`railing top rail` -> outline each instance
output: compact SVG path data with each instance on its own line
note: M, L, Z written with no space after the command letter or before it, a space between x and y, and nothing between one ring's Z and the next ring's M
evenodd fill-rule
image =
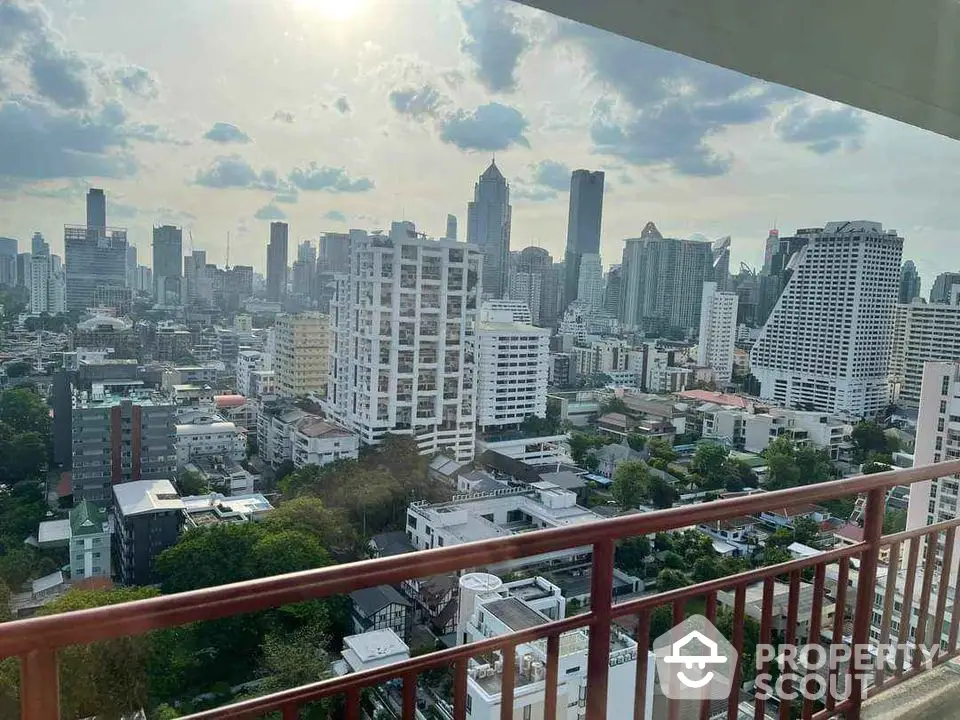
M348 593L357 589L505 562L511 560L612 540L694 526L703 522L729 519L774 508L790 507L897 485L904 485L960 473L960 459L931 465L891 471L783 490L575 525L389 557L252 580L126 603L0 624L0 658L21 655L37 647L54 648L135 634L197 621L210 620L316 598Z

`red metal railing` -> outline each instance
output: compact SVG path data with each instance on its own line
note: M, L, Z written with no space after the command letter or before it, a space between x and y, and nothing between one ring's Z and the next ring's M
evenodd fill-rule
M21 657L21 717L48 720L59 717L57 652L60 648L351 592L361 588L497 564L513 559L589 545L593 548L590 612L523 630L428 654L405 661L299 687L196 714L193 718L247 718L281 710L284 720L297 717L299 707L321 698L343 695L347 718L360 717L360 691L396 678L403 681L403 718L416 716L416 684L419 674L435 668L454 668L453 717L465 720L469 658L495 650L503 653L502 718L513 718L513 650L520 644L547 639L544 718L553 720L557 713L556 694L560 635L576 628L589 628L586 715L590 719L606 717L608 662L612 622L619 617L636 616L639 647L634 718L644 720L651 613L660 606L671 606L675 622L683 618L686 602L703 596L708 619L715 619L718 591L729 590L734 594L734 631L731 640L738 653L743 649L746 588L763 582L760 643L771 643L775 577L790 578L786 641L820 643L826 566L837 562L839 567L832 641L842 643L851 558L860 558L851 644L868 645L880 549L890 547L889 578L895 578L905 548L907 567L898 640L907 642L920 549L925 548L919 599L920 618L914 642L941 638L948 597L943 587L954 563L953 546L960 519L882 537L886 489L960 473L960 460L608 520L266 578L112 606L0 624L0 658ZM867 495L863 542L808 557L617 604L612 603L615 540L660 532L861 493ZM816 712L812 701L796 701L803 718L858 717L866 689L864 679L854 679L847 698L827 697L824 707ZM807 638L796 637L802 570L813 571L813 600ZM916 651L911 666L898 662L890 677L877 673L871 695L924 671ZM959 592L951 608L949 639L936 659L939 664L958 655ZM897 583L890 581L884 597L880 642L889 639ZM939 575L933 631L927 634L932 592ZM727 717L736 720L740 698L735 688L728 703ZM755 718L764 718L768 697L754 698ZM791 702L780 702L778 717L790 718ZM669 717L679 717L679 702L669 701ZM936 549L943 533L943 563L936 563ZM706 701L699 717L711 716Z

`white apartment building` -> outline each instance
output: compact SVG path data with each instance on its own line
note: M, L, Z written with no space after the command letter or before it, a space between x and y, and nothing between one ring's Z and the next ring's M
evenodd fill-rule
M539 323L541 311L541 300L543 284L543 274L520 271L511 273L508 292L510 300L521 303L529 309L530 320L526 322Z
M255 397L250 393L251 379L251 372L262 369L263 361L263 353L255 350L239 350L236 365L236 385L238 394L248 397Z
M278 394L282 397L301 397L314 393L323 396L329 373L330 343L330 318L326 315L315 311L279 316L276 323L276 352L274 360Z
M344 459L357 459L359 450L359 437L332 423L312 415L301 420L291 427L292 439L292 460L297 469L309 464L321 466Z
M489 299L482 302L480 313L480 321L490 321L496 318L502 321L514 322L529 325L535 322L530 306L526 301L518 300Z
M540 482L521 487L497 490L488 493L457 495L449 502L434 504L415 502L408 506L406 532L412 545L418 550L462 544L476 540L497 538L538 529L561 527L602 520L601 516L588 509L576 504L576 494L548 482ZM585 546L535 556L520 558L495 565L490 568L507 571L554 562L570 562L591 556L591 547Z
M527 629L564 617L566 603L559 588L540 576L504 584L497 576L484 573L470 573L460 578L459 601L458 643L467 643ZM565 720L581 720L586 711L589 630L578 629L560 635L556 716ZM513 712L506 716L519 720L543 717L546 686L546 644L539 641L517 645L514 649L516 671ZM626 720L633 717L638 647L636 641L620 631L613 630L610 637L609 674L607 689L607 718ZM496 653L491 661L473 660L468 668L466 707L471 720L495 720L503 717L501 688L503 672L503 653ZM651 652L648 656L645 703L645 717L653 717L655 658Z
M797 407L827 412L844 412L857 417L874 416L889 404L888 378L893 327L893 310L897 298L903 241L893 230L884 231L880 223L868 221L829 222L821 233L811 235L809 242L790 259L792 274L751 351L750 365L761 386L761 396L785 407Z
M494 311L485 304L482 313L483 319L477 326L475 339L477 367L477 424L482 428L519 425L527 416L545 417L548 376L550 329L512 321L513 313L509 310Z
M604 283L602 262L599 254L583 254L580 261L578 280L578 286L576 302L580 304L589 313L594 314L602 311L604 303Z
M920 466L960 457L960 361L950 362L937 361L924 364L914 452L914 466ZM906 528L909 530L956 518L958 514L958 496L960 492L960 474L935 480L913 483L910 489ZM954 558L960 557L960 535L954 548ZM956 582L956 567L950 573L952 587ZM938 548L938 561L942 561L942 548Z
M960 360L960 306L936 303L929 304L916 300L909 304L900 304L895 307L895 316L893 346L891 361L891 375L895 384L899 385L898 403L908 407L918 407L920 403L921 386L925 362L940 360L947 361Z
M277 387L276 372L272 370L252 370L249 375L249 397L252 398L262 399L270 397L275 397L277 393Z
M176 424L176 446L178 466L183 466L192 459L204 456L222 456L238 462L246 458L246 435L233 423L219 419L214 421Z
M758 412L753 407L742 409L714 405L697 409L703 416L702 433L703 438L727 440L733 447L753 453L762 453L771 442L784 435L797 445L807 445L827 451L833 459L837 459L844 444L848 442L854 426L846 419L825 413L788 410L773 408Z
M708 366L713 370L715 381L718 385L725 385L730 383L732 376L737 327L738 294L718 291L716 282L704 282L702 294L698 354L698 366Z
M481 288L482 255L476 246L446 240L434 241L417 232L411 222L394 222L389 235L351 231L350 272L337 278L336 296L331 303L333 333L332 354L325 409L337 423L358 433L364 444L376 444L388 433L412 435L423 455L449 449L459 461L473 459L476 413L476 374L473 339Z
M65 312L65 274L61 258L50 253L49 245L40 233L35 233L32 239L29 280L30 298L29 308L32 315L38 315L42 313L55 314Z

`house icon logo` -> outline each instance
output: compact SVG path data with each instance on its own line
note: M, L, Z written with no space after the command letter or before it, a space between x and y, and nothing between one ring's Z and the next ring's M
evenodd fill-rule
M729 696L738 659L736 651L711 622L699 614L688 618L662 635L654 642L658 679L661 690L667 698L682 700L723 699Z

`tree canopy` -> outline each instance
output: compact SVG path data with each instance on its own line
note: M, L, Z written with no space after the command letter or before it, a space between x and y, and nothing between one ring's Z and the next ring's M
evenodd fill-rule
M627 461L622 463L616 468L611 486L611 495L621 508L636 508L649 492L649 473L645 465L639 461Z
M675 461L678 455L668 441L658 437L651 437L647 443L647 450L650 456L668 463Z
M768 471L767 488L773 490L820 483L831 479L836 475L828 454L824 451L807 446L797 447L789 438L782 436L772 441L764 452L767 461Z
M40 479L47 463L51 448L51 421L46 403L34 390L27 388L14 388L0 392L0 483L13 484Z

